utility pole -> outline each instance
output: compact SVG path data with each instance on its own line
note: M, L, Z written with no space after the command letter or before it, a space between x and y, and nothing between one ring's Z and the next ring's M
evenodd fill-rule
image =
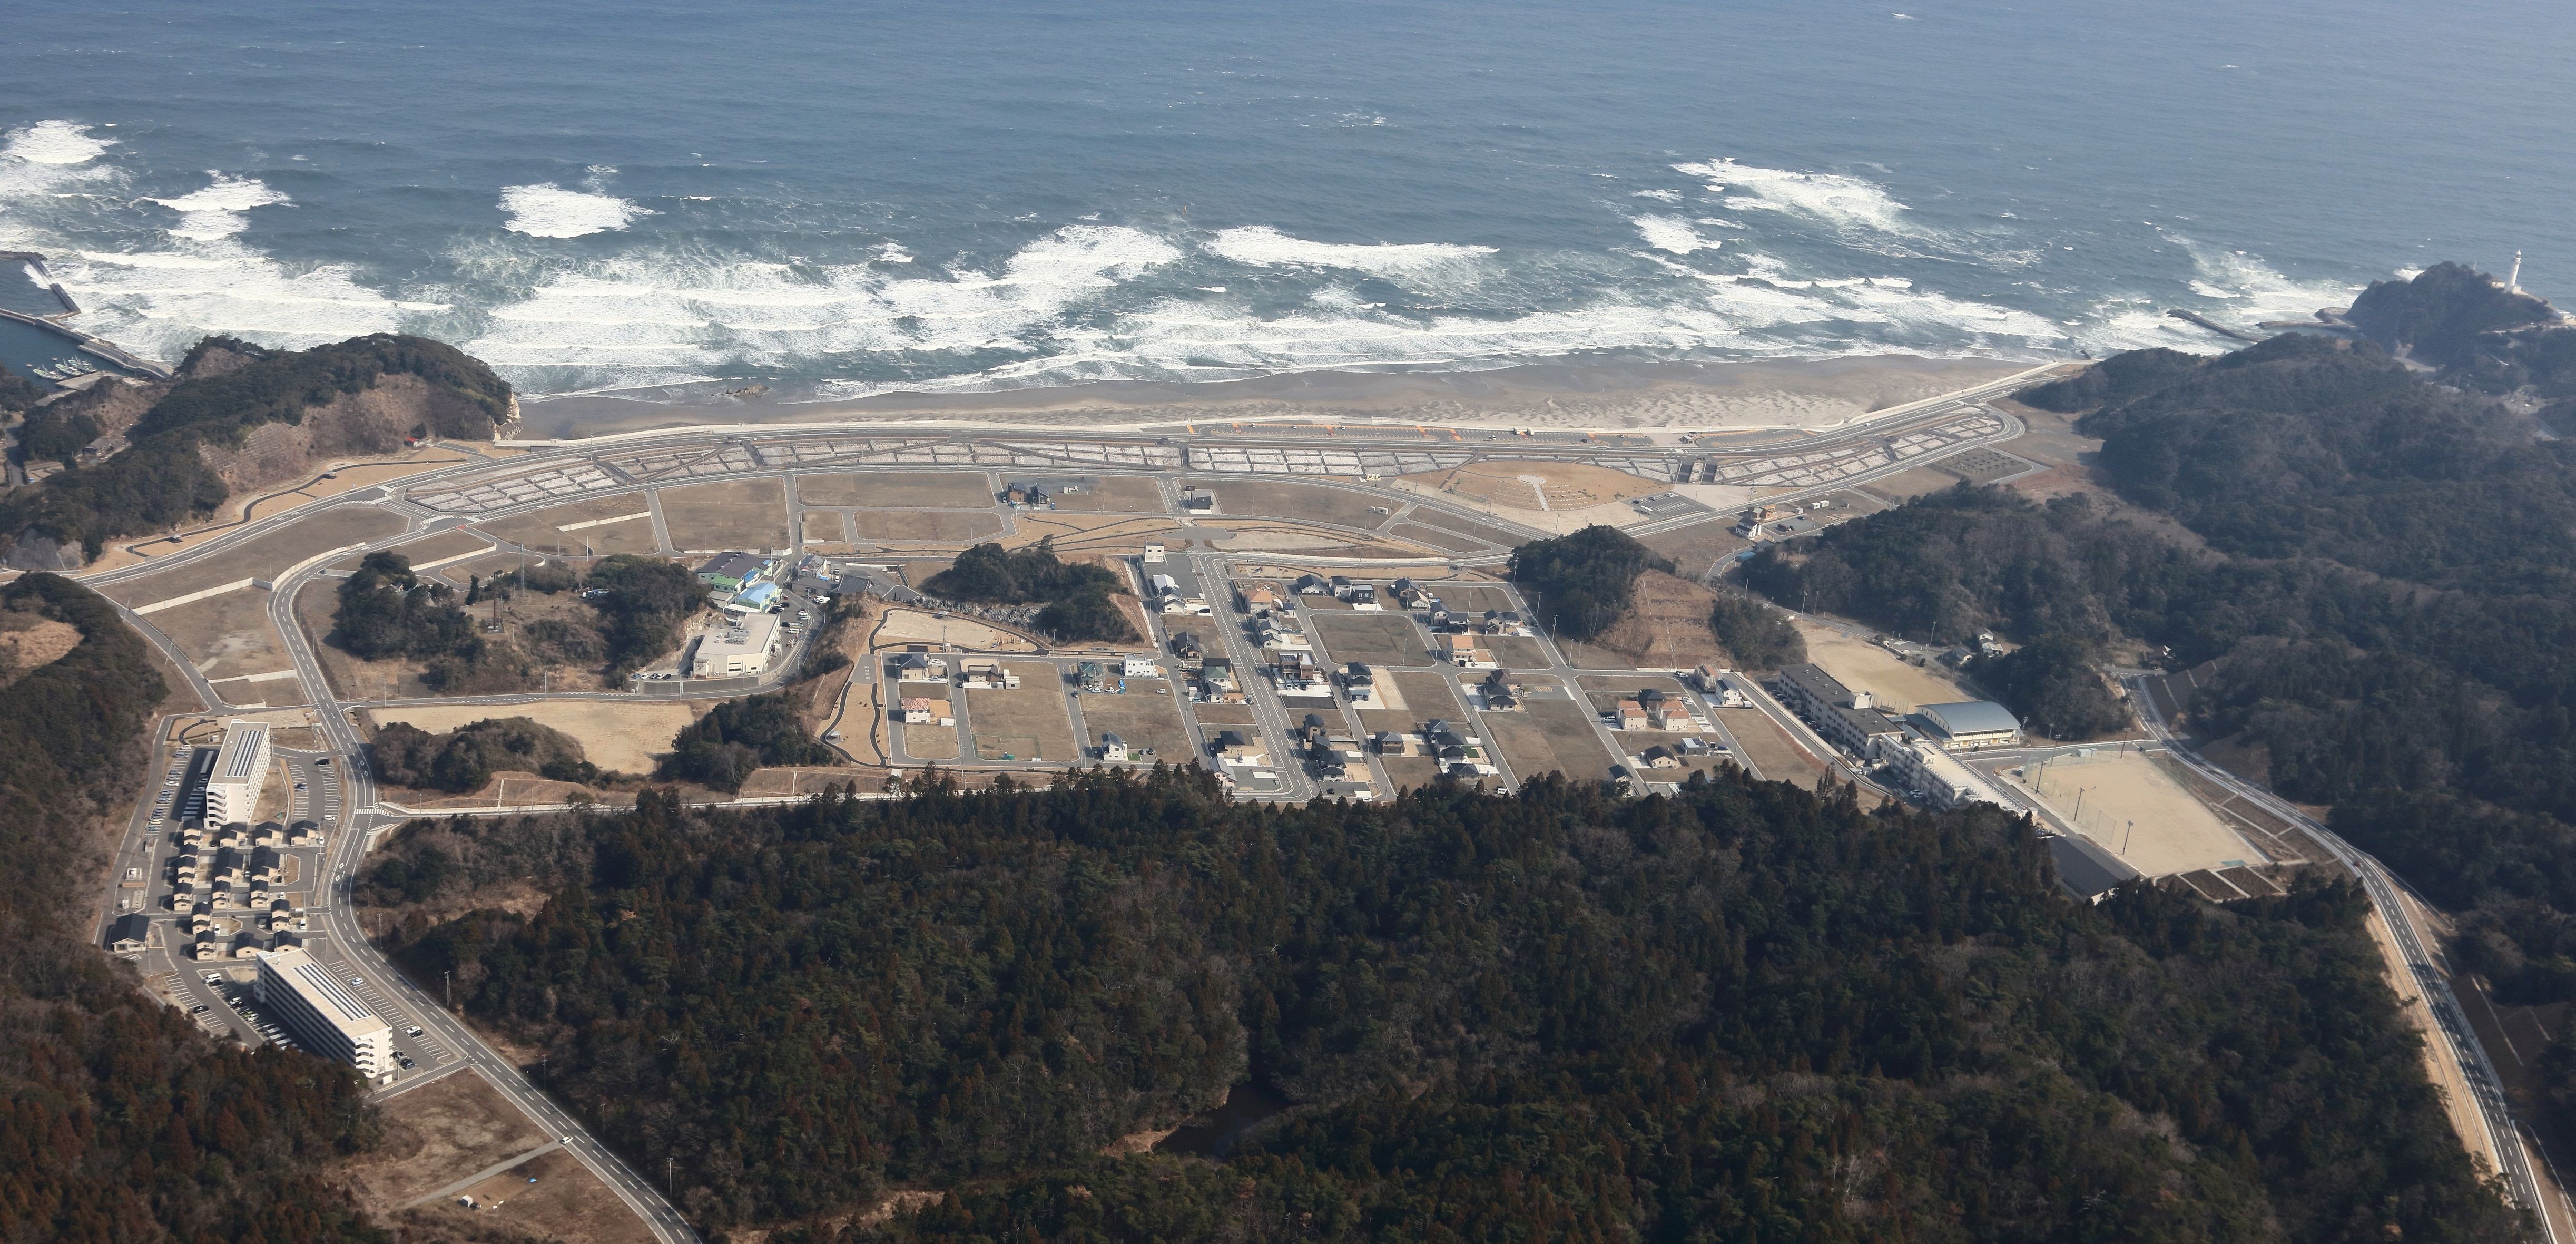
M453 1011L452 978L452 970L443 970L443 975L445 987L447 1009Z

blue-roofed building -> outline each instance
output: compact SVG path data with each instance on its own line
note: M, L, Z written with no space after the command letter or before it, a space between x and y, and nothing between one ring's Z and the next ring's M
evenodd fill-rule
M781 597L781 589L774 583L757 583L738 592L723 607L736 612L759 612L767 609Z

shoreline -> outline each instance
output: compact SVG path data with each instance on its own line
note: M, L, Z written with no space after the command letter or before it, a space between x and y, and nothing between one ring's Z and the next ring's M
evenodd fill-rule
M1696 362L1539 362L1483 371L1386 373L1321 371L1212 382L1118 381L974 393L890 393L845 400L731 393L690 400L657 400L597 394L526 400L504 443L577 440L628 433L707 426L992 427L1129 431L1194 423L1299 420L1327 423L1386 422L1593 432L1660 432L1762 430L1819 431L2049 364L2003 359L1939 359L1897 354L1821 358Z

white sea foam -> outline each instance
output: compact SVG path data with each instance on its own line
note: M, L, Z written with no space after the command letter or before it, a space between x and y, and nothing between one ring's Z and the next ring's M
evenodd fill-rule
M1685 255L1698 251L1719 249L1720 241L1701 237L1686 219L1668 216L1648 216L1635 219L1632 223L1649 246L1669 253Z
M88 310L80 323L86 329L155 358L174 359L209 332L234 334L272 346L301 347L363 334L405 329L419 317L448 310L443 304L398 300L360 284L353 270L340 265L288 266L227 237L172 251L111 252L87 250L51 253L48 267Z
M497 207L510 217L503 223L506 230L537 237L570 238L626 228L639 217L653 213L626 200L608 194L565 189L552 183L504 187Z
M5 147L0 147L0 154L31 163L62 166L82 164L102 156L116 140L89 135L85 126L66 120L46 120L8 133Z
M244 231L249 224L245 213L253 208L290 203L290 198L255 179L230 177L210 170L211 183L203 189L172 198L156 198L149 200L182 213L181 222L168 231L175 237L197 241L210 241Z
M1846 175L1765 168L1722 158L1710 162L1677 164L1671 167L1684 174L1709 180L1711 194L1732 190L1745 191L1723 199L1729 208L1779 211L1800 215L1845 232L1865 231L1915 238L1930 238L1937 232L1910 218L1910 209L1875 183Z
M1678 203L1682 197L1680 191L1669 189L1652 189L1633 192L1631 197L1646 198L1668 203Z
M1296 238L1269 226L1245 226L1222 230L1205 245L1207 250L1226 259L1253 266L1300 266L1337 268L1393 278L1456 267L1495 253L1494 247L1438 243L1386 244L1351 244L1319 242Z

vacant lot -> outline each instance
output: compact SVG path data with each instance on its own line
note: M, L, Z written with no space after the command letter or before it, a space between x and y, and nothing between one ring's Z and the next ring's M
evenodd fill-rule
M390 1212L419 1197L544 1144L553 1139L503 1098L470 1066L423 1087L400 1094L383 1107L384 1134L381 1143L349 1164L349 1175L380 1210Z
M1172 695L1158 695L1142 680L1130 683L1131 691L1117 695L1088 695L1081 698L1080 709L1090 736L1082 742L1096 748L1101 732L1116 732L1133 749L1152 749L1152 755L1134 757L1142 764L1158 759L1184 765L1195 752Z
M1606 708L1610 705L1600 703L1601 696L1622 697L1633 697L1640 691L1651 688L1663 691L1668 695L1678 698L1684 690L1678 680L1668 676L1644 675L1587 675L1579 679L1581 687L1588 693L1593 694L1596 706Z
M338 580L316 579L304 584L295 603L296 613L331 688L343 698L424 698L437 694L420 681L421 665L406 659L362 661L325 641L335 623Z
M396 546L388 550L406 558L411 565L418 567L489 550L493 546L491 541L471 531L462 529L443 532Z
M1482 551L1488 547L1487 543L1465 535L1412 524L1400 524L1390 529L1389 534L1394 537L1441 549L1463 553Z
M1222 516L1254 516L1299 521L1321 522L1362 529L1374 529L1388 521L1388 514L1371 513L1372 507L1392 509L1396 499L1326 485L1277 482L1230 477L1190 479L1189 483L1214 493Z
M1156 480L1147 477L1127 476L1097 476L1097 490L1058 495L1055 502L1057 510L1081 512L1163 513L1168 506Z
M640 491L614 496L593 498L536 512L476 523L475 527L498 538L536 551L573 556L604 556L619 553L649 553L657 548L648 494Z
M1392 677L1393 687L1402 703L1399 711L1408 715L1417 723L1435 718L1462 719L1464 712L1445 675L1431 671L1396 672Z
M1614 760L1603 747L1584 706L1571 700L1547 698L1525 699L1526 713L1483 715L1484 725L1498 742L1516 777L1523 781L1547 772L1558 772L1576 781L1604 780Z
M1258 722L1254 711L1250 705L1230 705L1203 704L1193 706L1193 714L1203 727L1222 727L1237 728L1254 726Z
M1927 703L1946 703L1979 698L1959 685L1937 666L1916 666L1874 644L1830 628L1799 621L1794 624L1808 646L1809 660L1855 691L1869 691L1886 709L1907 714Z
M1674 562L1678 576L1695 580L1705 577L1724 559L1749 546L1750 541L1733 534L1734 517L1722 515L1685 526L1639 538L1648 548Z
M1544 641L1536 638L1509 636L1486 637L1485 645L1503 667L1513 669L1547 668L1555 664Z
M837 511L809 511L800 514L801 537L806 545L846 545L852 541L845 514Z
M1793 741L1775 722L1758 709L1713 709L1719 721L1744 752L1746 758L1764 779L1789 782L1811 789L1827 771L1806 749Z
M850 519L857 536L864 540L932 541L955 542L989 538L1000 535L1005 527L999 515L985 511L951 510L867 510L851 511Z
M1335 662L1363 661L1374 666L1425 666L1432 663L1426 636L1408 616L1400 613L1343 612L1315 615L1308 620L1315 639L1324 645L1328 659Z
M932 761L958 759L960 752L959 729L953 725L923 724L900 724L899 728L903 756L909 760Z
M1476 462L1451 470L1403 477L1430 488L1505 507L1532 510L1569 510L1611 503L1660 490L1666 486L1623 472L1588 464L1537 460L1491 460Z
M983 472L870 472L862 474L833 473L797 476L797 497L804 505L973 508L994 505L996 495L989 479Z
M169 637L210 680L291 669L265 611L271 594L255 588L243 588L149 614L144 620Z
M1468 582L1442 582L1432 589L1441 600L1443 607L1454 613L1466 612L1479 615L1488 610L1511 611L1521 610L1523 606L1514 599L1509 589L1500 584Z
M343 506L330 512L299 519L278 530L186 564L100 589L110 598L133 608L250 578L272 579L298 563L328 551L393 535L404 529L405 519L388 511L371 508Z
M762 551L787 548L790 538L783 486L775 479L725 481L659 489L658 503L674 547L703 552L734 550Z
M659 755L670 751L674 736L707 710L704 705L675 701L639 699L631 702L558 700L492 705L415 705L369 711L378 725L402 721L434 734L488 718L526 717L569 735L582 745L586 759L599 767L631 774L650 773Z
M1863 486L1867 491L1895 501L1902 501L1957 487L1962 477L1927 466L1920 466L1873 480Z
M1683 735L1652 732L1613 732L1612 738L1628 756L1641 757L1648 749L1660 746L1672 753L1678 762L1677 767L1666 768L1632 767L1642 780L1684 782L1695 772L1713 776L1733 763L1725 753L1688 757L1679 756L1678 741Z
M943 644L974 652L1034 652L1036 645L1016 633L969 619L953 617L944 619L916 610L894 609L886 612L873 636L879 649L895 648L907 643L926 642Z
M1432 785L1439 778L1439 764L1435 759L1425 756L1382 756L1379 760L1387 775L1390 784L1400 791Z
M451 1230L503 1228L567 1244L649 1244L655 1237L618 1196L569 1153L559 1149L540 1155L465 1190L481 1208L470 1210L450 1199L435 1207L424 1206L420 1215Z
M2025 769L2022 784L2085 834L2149 877L2267 861L2151 758L2135 752L2103 752L2091 757L2069 757Z
M984 759L1003 759L1006 751L1012 759L1067 763L1080 757L1065 703L1063 673L1053 664L1042 662L1008 662L1004 666L1022 680L1018 689L965 690L969 724L974 732L975 755Z

